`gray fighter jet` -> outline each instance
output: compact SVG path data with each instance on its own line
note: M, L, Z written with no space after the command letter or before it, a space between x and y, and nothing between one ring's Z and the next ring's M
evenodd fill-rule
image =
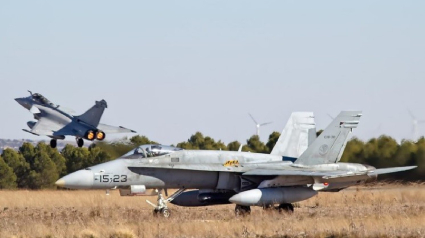
M95 140L104 140L107 133L135 133L135 131L122 127L116 127L99 123L105 108L107 108L106 100L96 101L94 106L81 115L75 117L69 110L54 104L40 94L29 91L31 95L27 97L15 99L18 103L30 111L34 115L34 119L38 120L37 122L33 121L28 121L27 124L31 130L24 129L22 130L38 136L41 135L47 136L51 138L50 145L54 149L57 144L57 139L65 139L65 136L76 136L77 146L82 147L84 143L83 138L91 141Z
M292 204L315 196L320 191L336 191L371 180L376 179L377 175L414 169L416 166L377 169L368 165L338 162L346 145L348 135L358 125L361 115L360 111L343 111L333 121L315 140L311 135L315 128L313 119L306 117L291 118L271 154L223 151L195 151L160 145L142 145L118 159L83 169L65 176L56 182L58 186L75 189L105 189L118 188L122 196L139 195L158 195L157 204L149 202L154 208L154 213L167 217L171 214L167 204L171 203L182 206L203 206L236 203L235 211L237 215L250 214L250 206L260 206L281 211L293 212L294 208ZM167 198L162 197L162 189L167 195L167 189L178 189L175 193Z

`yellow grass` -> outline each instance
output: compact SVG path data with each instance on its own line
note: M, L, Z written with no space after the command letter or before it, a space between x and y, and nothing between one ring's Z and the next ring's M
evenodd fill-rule
M127 237L293 237L425 237L425 184L413 184L411 185L379 185L345 190L338 193L321 193L316 197L297 204L293 215L280 214L275 211L268 211L254 207L250 216L237 219L234 215L234 205L188 208L169 205L173 215L168 219L152 216L152 207L146 203L145 198L155 202L155 197L120 197L118 191L111 191L108 197L103 191L0 191L0 237Z

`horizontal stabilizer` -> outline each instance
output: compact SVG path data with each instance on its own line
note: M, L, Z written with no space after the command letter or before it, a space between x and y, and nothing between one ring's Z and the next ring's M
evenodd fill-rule
M374 175L386 174L391 173L404 171L413 169L417 167L418 166L406 166L402 167L395 167L389 168L377 169L369 171L368 174L369 176Z

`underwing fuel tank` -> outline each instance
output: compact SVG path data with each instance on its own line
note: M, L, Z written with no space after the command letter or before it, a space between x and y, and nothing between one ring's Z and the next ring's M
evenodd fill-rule
M213 192L199 193L199 190L194 190L192 191L184 192L173 200L170 203L180 206L192 207L197 206L222 205L220 204L230 204L229 199L231 197L236 194L234 193L236 192Z
M245 206L264 206L268 205L290 203L297 202L308 199L318 194L316 190L315 192L312 188L304 187L280 187L278 188L265 188L248 190L237 194L231 197L229 200L232 203Z

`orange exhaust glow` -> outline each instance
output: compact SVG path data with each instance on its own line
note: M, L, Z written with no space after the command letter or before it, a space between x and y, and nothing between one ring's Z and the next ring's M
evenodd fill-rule
M96 134L96 139L99 140L103 140L105 138L105 134L101 131L98 131Z
M92 140L94 139L95 135L93 131L89 131L87 134L87 139Z

